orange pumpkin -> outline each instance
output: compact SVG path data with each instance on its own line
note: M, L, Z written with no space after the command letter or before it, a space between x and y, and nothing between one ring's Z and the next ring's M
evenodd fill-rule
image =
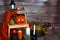
M26 23L26 18L23 16L16 16L15 21L16 24L21 24Z

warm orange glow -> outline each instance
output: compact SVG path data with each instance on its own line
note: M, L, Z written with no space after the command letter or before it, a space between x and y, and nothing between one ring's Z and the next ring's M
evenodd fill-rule
M18 24L22 24L26 23L26 18L23 16L16 16L15 23Z
M18 38L21 39L22 39L22 30L19 30L18 33Z
M16 30L14 28L13 33L16 33Z

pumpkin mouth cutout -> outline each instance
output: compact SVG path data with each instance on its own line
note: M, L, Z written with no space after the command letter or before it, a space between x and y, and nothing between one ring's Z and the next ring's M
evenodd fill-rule
M26 19L25 16L16 16L15 21L16 24L22 24L26 23Z

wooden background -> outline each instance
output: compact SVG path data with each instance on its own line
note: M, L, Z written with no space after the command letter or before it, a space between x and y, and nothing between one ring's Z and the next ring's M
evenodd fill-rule
M59 6L58 6L60 1L56 0L48 0L47 4L43 5L41 5L40 0L15 0L16 6L20 6L19 7L24 4L25 6L24 5L25 10L27 13L26 12L27 16L27 21L30 22L36 22L42 24L46 21L49 22L51 22L53 28L54 27L58 27L59 29L60 25L60 14L59 16L60 12L60 10L59 12L60 8L59 9L60 6ZM10 0L0 0L0 23L2 23L4 16L5 11L8 10L9 10L9 6ZM22 4L22 2L23 2L23 3ZM38 4L40 5L37 5ZM57 4L58 4L58 5L57 6Z

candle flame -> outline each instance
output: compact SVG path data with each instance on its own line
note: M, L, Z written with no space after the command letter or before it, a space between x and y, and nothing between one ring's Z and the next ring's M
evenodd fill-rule
M17 31L20 32L22 32L22 30Z
M14 28L13 33L16 33L16 30Z

